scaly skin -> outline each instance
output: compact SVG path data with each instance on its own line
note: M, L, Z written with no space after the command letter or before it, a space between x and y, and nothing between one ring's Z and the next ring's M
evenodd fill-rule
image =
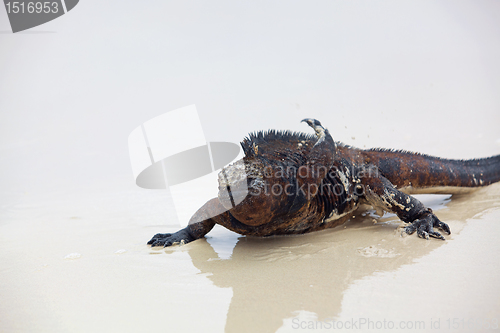
M447 224L439 220L433 212L410 194L415 193L455 193L466 189L484 186L500 181L500 155L487 158L470 160L448 160L416 153L383 149L363 150L334 141L327 130L316 119L303 119L314 130L316 135L271 131L252 134L241 143L245 154L238 168L235 164L224 167L219 176L219 197L210 200L194 214L187 227L172 234L157 234L147 243L153 246L168 246L178 243L186 243L204 237L216 223L242 235L264 236L305 233L335 227L345 222L353 211L363 202L396 214L401 220L410 224L404 231L409 234L417 233L419 237L445 239L434 227L450 235L450 229ZM239 204L234 205L234 197L242 187L248 190L248 194Z

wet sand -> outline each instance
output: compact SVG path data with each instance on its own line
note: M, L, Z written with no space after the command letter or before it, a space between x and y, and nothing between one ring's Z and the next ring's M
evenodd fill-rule
M168 249L147 247L144 243L156 232L176 229L143 223L149 216L125 218L110 211L106 207L121 205L131 211L160 204L161 198L146 198L134 189L118 193L86 195L80 194L57 200L47 198L36 205L29 203L29 194L4 210L0 227L0 259L1 331L24 331L51 332L170 331L285 332L316 329L330 330L350 326L364 330L389 325L416 325L428 332L437 319L443 329L448 325L484 325L498 319L500 312L500 294L498 286L500 272L498 236L500 232L500 185L496 184L468 195L456 196L421 196L422 200L436 211L441 219L448 222L453 232L445 241L419 239L416 235L400 237L400 221L391 214L378 219L371 210L363 210L342 227L301 236L261 238L243 237L217 226L205 239Z

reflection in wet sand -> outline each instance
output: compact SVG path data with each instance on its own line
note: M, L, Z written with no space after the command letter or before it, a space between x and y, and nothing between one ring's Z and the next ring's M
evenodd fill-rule
M411 264L415 259L425 256L435 249L453 241L453 237L462 229L467 220L492 208L500 208L500 185L494 185L467 195L453 196L452 200L442 199L433 206L440 218L450 224L453 232L446 243L436 240L425 241L414 236L400 237L399 220L395 217L391 216L374 220L370 211L359 214L345 225L332 230L297 236L264 238L239 237L229 259L221 259L212 246L204 239L176 249L164 250L168 253L172 251L187 251L194 265L217 286L223 288L232 287L233 295L227 316L226 332L244 331L253 332L274 332L283 325L284 319L292 317L300 310L315 313L318 320L335 317L340 313L343 294L353 282L378 272L387 272L397 270L403 265Z

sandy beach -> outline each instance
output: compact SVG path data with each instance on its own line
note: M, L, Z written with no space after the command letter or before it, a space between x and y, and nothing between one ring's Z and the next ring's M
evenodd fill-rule
M453 232L443 241L401 235L401 221L393 214L378 216L370 206L355 212L346 224L330 230L297 236L262 238L244 237L217 226L203 239L167 249L145 245L154 234L177 231L180 227L171 191L138 188L132 170L128 142L129 134L149 119L188 105L196 105L206 141L239 143L249 132L271 129L311 132L300 120L309 117L319 118L335 139L360 148L381 147L409 150L455 160L500 155L500 28L497 1L374 2L268 3L249 3L219 2L209 5L203 2L147 4L140 8L133 2L113 1L105 2L82 1L68 13L39 27L13 34L5 11L0 14L0 332L324 332L337 331L498 332L500 323L500 183L463 195L418 195ZM190 122L176 124L183 134L164 145L176 145L190 135ZM187 200L211 200L208 189L194 188Z
M500 276L500 265L496 259L500 250L497 240L500 214L500 185L494 185L469 195L451 198L426 196L424 201L444 220L448 222L453 232L445 241L431 240L425 241L414 236L401 237L400 222L394 215L375 219L371 210L362 211L344 226L330 230L300 236L261 238L243 237L217 226L206 239L167 249L147 247L144 242L158 230L175 231L158 225L145 225L136 214L123 221L122 214L105 213L106 207L123 205L128 200L132 211L145 205L133 190L85 199L82 195L57 202L41 202L38 206L20 202L12 205L2 217L0 254L3 268L0 272L2 302L0 306L2 331L72 332L109 331L135 332L144 330L209 331L288 332L323 328L326 332L336 325L356 325L365 332L370 321L375 325L414 325L422 331L432 330L431 322L440 321L441 329L459 323L459 331L476 331L478 325L494 324L500 312L499 289L495 287Z

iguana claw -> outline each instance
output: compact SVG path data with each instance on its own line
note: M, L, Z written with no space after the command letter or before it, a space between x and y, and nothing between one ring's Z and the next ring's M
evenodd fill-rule
M172 234L169 233L163 234L160 233L153 236L152 238L147 244L153 247L158 246L162 246L167 247L176 244L186 244L196 239L184 228Z
M403 231L410 235L417 231L418 236L425 239L429 239L429 236L443 240L446 240L440 233L433 230L433 228L438 228L445 232L449 235L451 232L449 226L445 223L439 220L436 215L435 216L429 208L424 216L420 218L415 220L408 226Z

